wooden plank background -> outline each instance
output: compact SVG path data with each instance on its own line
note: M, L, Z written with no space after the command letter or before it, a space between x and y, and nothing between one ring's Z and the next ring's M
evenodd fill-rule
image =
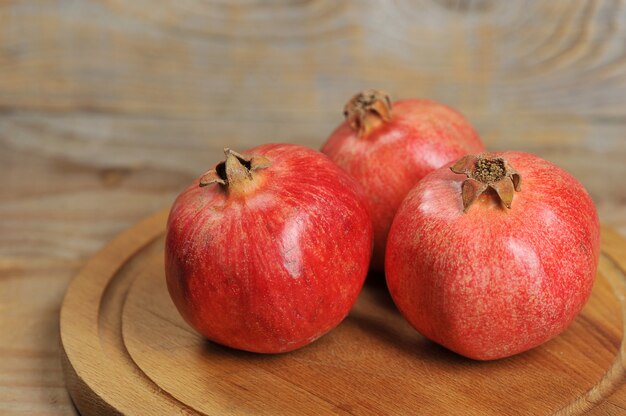
M466 0L312 1L101 0L5 0L0 7L0 414L66 414L74 410L65 391L58 358L58 309L66 285L84 261L114 235L147 214L168 205L185 184L220 159L223 145L241 150L263 142L290 141L317 148L341 118L342 105L355 91L370 87L384 88L397 98L429 97L459 108L475 125L492 150L516 149L534 152L570 170L586 185L598 205L602 221L626 235L626 7L623 0L524 1Z

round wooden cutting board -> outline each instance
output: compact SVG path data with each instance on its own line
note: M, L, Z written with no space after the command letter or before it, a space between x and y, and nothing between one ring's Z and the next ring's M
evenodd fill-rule
M163 239L167 211L161 211L122 234L91 259L69 287L61 311L62 360L68 388L76 406L85 414L171 415L176 414L242 415L399 414L520 415L563 414L625 414L624 364L626 356L623 326L626 303L626 242L610 229L603 228L600 268L591 299L584 310L563 334L535 349L514 357L491 362L478 362L460 357L424 339L403 320L394 306L380 278L369 279L351 314L339 327L311 345L291 353L279 355L262 355L231 350L206 341L182 320L167 293L163 269Z

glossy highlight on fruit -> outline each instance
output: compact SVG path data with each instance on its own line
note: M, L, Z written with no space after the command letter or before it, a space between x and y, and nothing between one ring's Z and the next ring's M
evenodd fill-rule
M165 266L168 289L175 305L188 323L213 342L239 349L267 353L290 351L308 344L338 325L349 312L362 287L370 261L373 239L371 220L366 202L354 180L336 166L323 154L300 146L284 144L261 145L241 155L225 148L226 160L205 174L179 195L171 210L167 226L165 250Z
M563 331L580 311L590 296L599 259L599 222L594 204L582 185L566 171L536 156L520 152L503 152L463 157L455 163L426 175L409 193L399 209L390 230L386 256L386 279L393 299L403 316L424 336L464 356L481 360L497 359L519 353L539 345Z
M388 95L378 90L366 90L354 96L346 105L344 113L347 118L330 136L321 150L362 185L370 204L374 226L375 244L371 269L383 271L386 241L388 232L398 207L410 189L429 172L468 153L476 153L484 150L482 142L469 122L455 110L430 100L410 99L397 101L392 104Z

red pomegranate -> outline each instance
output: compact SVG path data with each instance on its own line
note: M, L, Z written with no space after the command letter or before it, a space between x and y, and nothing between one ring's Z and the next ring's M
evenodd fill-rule
M409 193L399 209L390 231L386 255L386 278L393 300L406 319L424 336L462 355L479 360L488 360L509 356L535 347L562 332L580 311L590 295L599 258L599 222L594 204L582 185L567 172L536 156L520 152L505 152L464 157L450 167L441 168L426 176Z
M168 219L165 252L165 268L169 292L177 308L188 323L213 342L248 351L269 353L290 351L308 344L338 325L348 313L361 290L369 265L373 241L372 225L366 201L358 191L358 184L323 154L300 146L280 144L258 146L242 155L226 149L226 160L197 180L176 199Z
M385 248L388 231L398 207L408 192L420 179L433 170L464 155L483 151L484 147L476 132L465 118L453 109L432 101L412 99L398 101L392 104L389 97L381 91L367 90L356 95L347 103L344 112L346 119L330 136L321 150L362 185L370 204L374 228L374 250L372 262L372 270L382 271L384 267Z

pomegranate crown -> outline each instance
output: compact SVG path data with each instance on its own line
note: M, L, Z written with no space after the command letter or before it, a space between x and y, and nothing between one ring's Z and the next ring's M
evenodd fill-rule
M255 171L269 167L271 163L265 156L259 155L245 156L228 148L224 148L225 161L221 162L214 168L204 173L199 180L199 186L204 187L213 184L219 184L229 191L235 191L235 193L244 193L252 189L255 182L253 176Z
M467 212L470 207L479 196L489 189L493 190L507 209L511 209L514 194L521 191L521 177L504 158L488 153L483 153L476 155L468 155L463 157L450 167L453 173L464 174L468 177L466 178L462 185L463 212Z
M362 137L366 135L376 127L381 124L391 120L391 111L392 107L390 98L388 94L382 91L373 89L369 89L358 93L351 98L346 104L344 108L344 115L349 125L358 135Z

